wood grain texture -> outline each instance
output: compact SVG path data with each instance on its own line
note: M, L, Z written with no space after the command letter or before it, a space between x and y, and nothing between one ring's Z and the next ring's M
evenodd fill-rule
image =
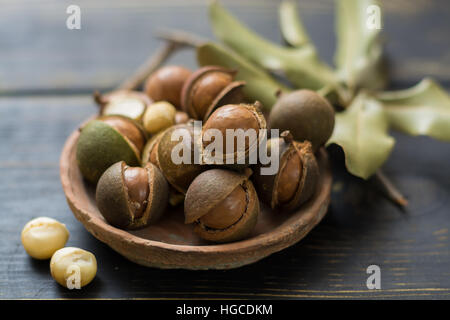
M18 1L2 0L0 4L0 93L16 94L54 91L86 92L94 88L103 89L115 87L142 63L150 53L155 51L160 42L153 37L153 33L160 28L176 28L194 32L213 39L209 26L206 5L207 1L165 0L139 1L104 0L94 1L85 0L77 1L82 13L81 30L67 30L66 25L66 8L73 2L69 0L57 0L38 1L22 0ZM446 83L450 83L450 54L448 44L450 6L446 0L384 1L386 49L392 63L392 78L396 87L414 84L427 75ZM334 9L332 0L299 1L300 11L306 27L320 54L328 63L332 63L335 43L334 30ZM229 1L224 4L249 26L271 40L281 43L277 11L278 1L269 0ZM169 61L195 67L194 53L186 49Z
M449 216L450 208L450 150L450 145L423 138L412 138L397 134L398 141L395 151L384 169L408 196L411 205L404 214L371 189L362 188L364 183L343 173L338 156L332 149L331 154L335 159L335 182L333 187L331 208L325 219L300 243L249 266L227 271L203 271L163 270L141 267L130 262L91 236L73 216L65 200L59 178L59 157L65 140L81 121L96 111L90 96L69 96L19 97L0 98L0 137L2 144L0 151L0 171L2 175L0 186L0 253L3 258L0 262L0 298L195 298L274 298L287 299L310 298L390 298L397 299L450 298L450 230ZM50 278L48 261L41 262L33 260L27 256L20 243L20 231L29 219L43 215L53 217L66 224L71 234L68 245L81 247L95 253L99 264L98 276L89 286L80 291L69 291L59 286ZM380 265L382 274L382 290L368 290L366 286L366 268L372 264Z

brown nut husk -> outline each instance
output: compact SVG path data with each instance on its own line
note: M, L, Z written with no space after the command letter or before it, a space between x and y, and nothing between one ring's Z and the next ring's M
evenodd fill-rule
M138 123L126 117L120 116L103 116L89 122L80 129L81 131L77 144L76 156L78 166L84 178L93 183L96 183L105 170L118 161L124 161L131 166L137 166L140 162L141 152L144 146L147 137L145 132Z
M252 171L247 168L244 174L224 169L212 169L204 172L197 177L192 183L187 191L184 205L185 217L185 223L195 223L194 231L202 238L209 241L221 243L241 240L249 236L256 224L258 215L260 210L258 197L252 182L248 179Z
M157 155L158 145L161 137L164 132L161 132L151 138L147 143L142 154L142 166L145 166L149 162L155 165L159 168L159 164ZM184 194L175 189L173 186L169 185L169 204L174 207L179 205L179 204L183 203L184 199Z
M165 131L163 131L153 136L149 139L144 147L142 154L141 161L141 166L145 166L148 162L150 162L155 165L159 168L159 165L157 159L157 147L161 137L164 132Z
M335 117L335 113L333 108L327 100L315 92L310 90L303 89L286 94L282 94L271 110L268 122L270 128L282 131L289 130L293 136L295 141L310 141L315 152L328 141L334 129Z
M180 66L165 66L160 68L148 77L144 86L146 94L155 101L166 101L172 104L179 109L181 109L181 92L184 84L190 76L192 72L188 69Z
M203 126L201 136L198 145L201 146L202 158L205 164L224 164L236 167L249 165L249 160L255 156L266 132L266 121L261 111L262 106L258 101L253 104L231 104L220 107L213 112ZM250 134L248 137L242 136L246 142L242 145L238 145L239 133L240 129L242 134L254 132L253 139ZM222 145L215 143L215 139L214 134L219 130L222 136ZM232 143L234 150L232 151L226 149L229 137L233 139ZM227 136L227 129L237 134L233 136ZM214 143L211 147L207 146Z
M125 116L137 121L140 121L146 109L153 101L145 93L131 90L117 90L103 95L98 92L94 92L94 99L100 108L99 115L120 115Z
M144 157L159 167L164 176L172 187L179 192L185 194L189 186L196 176L201 173L204 169L200 164L194 146L194 129L193 122L173 126L160 133L147 147ZM172 160L172 149L177 148L178 154L182 157L183 155L181 151L186 151L188 160L181 163L174 163ZM172 141L172 135L177 135L181 139Z
M194 119L202 120L206 121L211 113L217 108L224 105L240 103L244 101L244 96L242 92L242 88L246 83L242 81L233 81L236 71L217 66L205 66L194 72L185 83L183 87L181 98L183 109L186 112Z
M167 182L157 167L149 162L144 168L138 167L128 167L125 162L121 161L114 164L106 170L99 180L96 190L96 200L98 208L105 219L112 225L119 228L128 229L137 229L148 225L158 220L164 212L168 202L168 195L169 191Z
M319 178L319 172L318 165L310 144L308 141L302 143L294 141L292 136L288 131L284 131L280 138L275 138L269 139L267 145L269 155L274 148L279 148L279 168L276 174L270 175L265 175L261 173L261 168L269 166L269 164L264 166L260 165L255 168L255 172L252 178L262 201L268 205L273 209L277 207L284 208L288 210L292 210L297 208L302 204L311 198L315 191L317 182Z

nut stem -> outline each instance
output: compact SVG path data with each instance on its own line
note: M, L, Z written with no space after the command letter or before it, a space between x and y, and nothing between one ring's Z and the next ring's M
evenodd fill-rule
M156 37L182 46L193 47L195 48L208 41L207 40L195 34L179 30L173 29L167 29L162 31L157 32Z

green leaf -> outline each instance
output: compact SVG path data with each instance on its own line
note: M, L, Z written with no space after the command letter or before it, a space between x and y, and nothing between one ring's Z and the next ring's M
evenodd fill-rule
M297 7L294 1L290 0L286 0L281 3L279 10L279 14L280 26L281 32L285 41L290 45L294 47L299 47L310 42L309 38L303 25L297 13Z
M335 143L342 147L345 154L345 160L348 171L354 175L365 179L369 178L387 159L390 154L395 142L394 138L388 135L388 122L382 106L378 101L370 97L363 92L359 94L345 111L336 114L336 122L334 132L328 143L328 144Z
M368 24L374 21L377 17L377 12L381 21L381 11L377 1L373 0L337 0L336 7L336 11L337 49L335 59L339 76L347 85L350 89L365 88L375 90L381 89L386 85L387 79L387 73L383 65L383 50L380 38L380 33L381 29L369 28Z
M409 89L397 91L379 93L376 97L383 103L389 119L390 124L396 129L411 135L427 135L437 139L450 142L450 97L446 91L437 83L431 79L425 78L415 86Z
M244 93L250 100L259 100L268 111L276 101L276 91L281 90L287 92L291 90L277 81L264 71L234 52L215 43L207 43L197 47L197 59L199 64L203 66L208 65L217 65L232 69L238 70L236 77L237 80L242 80L246 82L246 84L243 89Z
M338 87L337 78L333 71L325 64L320 61L312 44L305 44L300 48L287 48L276 45L264 39L243 25L216 1L213 1L210 6L210 18L215 35L222 41L245 58L266 69L273 72L283 72L289 80L298 87L316 90L320 89L326 85L331 85Z

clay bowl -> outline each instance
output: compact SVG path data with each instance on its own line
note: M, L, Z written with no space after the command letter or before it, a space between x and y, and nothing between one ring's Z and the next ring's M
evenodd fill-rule
M155 224L140 230L132 231L127 231L116 228L108 224L97 209L95 201L95 187L87 183L82 177L76 163L76 145L79 135L79 131L74 131L66 142L60 160L60 172L63 188L69 205L75 216L91 234L131 261L145 266L163 268L204 269L231 269L252 263L259 260L296 243L308 234L311 230L324 216L329 205L332 177L326 150L320 150L318 156L321 175L315 195L296 212L273 212L266 206L261 206L261 213L254 231L250 238L237 242L217 245L205 242L194 234L192 225L184 225L182 208L178 209L168 209L162 220Z

